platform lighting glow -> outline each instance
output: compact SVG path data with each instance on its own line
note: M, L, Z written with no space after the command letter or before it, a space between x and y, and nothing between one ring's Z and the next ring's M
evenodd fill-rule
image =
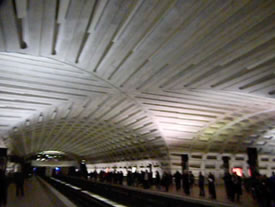
M56 151L51 150L49 151L45 151L39 153L41 154L65 154L65 153L60 151Z
M174 125L171 124L161 124L161 125L163 128L164 129L171 131L169 130L175 130L180 132L184 132L188 131L189 132L194 132L194 133L198 132L198 129L195 128L191 126Z
M60 171L60 168L58 167L55 168L56 171Z
M232 172L237 174L237 175L242 177L243 173L243 172L242 168L234 168L233 167Z

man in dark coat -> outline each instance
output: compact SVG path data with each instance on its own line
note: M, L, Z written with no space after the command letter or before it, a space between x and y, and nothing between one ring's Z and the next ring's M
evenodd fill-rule
M150 177L148 170L147 169L144 173L143 185L144 189L148 189L150 187L149 183Z
M240 176L238 176L235 172L232 177L233 191L232 201L234 201L235 200L235 196L236 196L236 201L238 201L239 203L240 199L240 195L242 194L242 181Z
M156 173L155 184L158 190L160 189L160 174L157 170Z
M210 172L208 178L208 182L209 194L210 194L212 199L216 199L216 195L215 184L215 178L213 174L211 173Z
M165 187L166 192L170 191L169 190L169 187L171 183L170 184L171 178L170 179L171 175L169 173L165 172L164 173L162 178L162 182L161 180L163 186Z
M192 189L195 182L195 178L192 172L193 171L189 171L189 184L190 190L192 193Z
M190 195L190 187L189 176L188 172L185 171L182 176L183 186L184 192L186 195Z
M173 177L175 178L176 190L179 191L181 187L181 178L182 176L180 172L179 174L178 170L174 175Z
M16 190L16 196L24 196L24 174L22 169L22 165L19 163L17 163L16 166L15 178Z
M23 173L16 173L15 177L16 191L16 196L24 196L24 177Z
M233 200L233 188L232 177L229 172L226 172L223 178L225 186L227 197L228 199Z
M204 177L200 171L199 176L199 181L198 182L200 190L200 194L199 195L204 197L205 196L204 183L205 178Z
M8 184L7 179L5 175L5 171L2 169L0 169L0 207L2 206L6 206L7 202L7 192Z

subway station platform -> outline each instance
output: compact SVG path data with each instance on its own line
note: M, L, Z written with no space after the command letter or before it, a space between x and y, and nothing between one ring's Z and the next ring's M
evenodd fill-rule
M217 198L215 200L211 199L208 191L208 187L206 185L205 188L205 196L203 197L199 196L199 189L198 185L194 185L190 191L190 195L188 196L184 194L183 189L176 191L176 189L175 185L171 185L168 192L165 192L162 188L161 190L157 189L154 185L151 189L147 190L153 193L157 193L164 194L172 196L181 197L187 199L196 200L202 202L208 203L212 203L216 205L238 207L255 207L259 206L257 202L253 200L253 199L244 189L240 199L240 202L232 202L227 199L224 185L216 185L216 194ZM141 187L138 188L143 190Z
M245 192L244 188L239 202L234 202L230 201L227 199L224 185L216 185L216 193L217 197L215 200L211 199L209 194L207 184L205 187L205 196L203 197L199 196L199 187L196 185L192 186L194 187L190 190L190 195L188 196L184 194L183 189L177 191L175 185L171 185L168 192L166 192L163 188L159 189L158 189L154 186L153 186L149 189L144 189L140 186L134 187L130 187L125 184L124 185L120 187L137 190L143 192L149 192L149 193L161 195L170 197L171 199L174 198L190 201L194 201L196 203L204 203L211 206L217 206L238 207L257 207L260 205L254 200L253 200L252 196L246 192ZM121 186L119 185L114 185L117 186Z
M8 202L7 207L70 207L74 207L79 206L73 203L49 184L42 179L38 177L31 177L33 178L26 179L24 187L25 191L25 195L22 197L17 197L15 184L10 184L8 190ZM165 192L162 190L157 189L153 186L150 190L146 190L140 187L130 187L125 185L121 186L121 185L108 184L106 185L119 187L130 191L134 190L140 193L143 193L166 197L173 199L181 199L184 201L189 201L200 204L204 204L207 206L242 207L253 207L258 205L247 192L243 192L240 202L234 203L230 202L226 197L225 191L223 185L218 185L216 189L217 195L217 199L215 200L210 199L206 188L206 197L199 197L199 189L196 185L192 188L190 196L186 196L182 191L176 191L175 186L170 186L169 192Z
M37 177L33 177L25 180L24 189L24 196L20 197L16 197L16 187L13 183L9 185L8 192L8 198L7 207L76 207L76 206L54 189L46 183L41 179Z
M190 202L194 204L194 206L200 205L220 207L255 207L259 205L251 198L253 197L244 191L241 197L241 201L233 203L226 198L225 190L223 185L217 185L216 191L217 193L217 199L215 200L209 198L207 186L205 187L206 197L199 197L199 189L196 185L192 188L190 197L185 195L182 190L176 191L174 184L170 187L169 192L166 192L162 189L158 189L154 186L149 189L144 189L140 186L136 187L130 187L126 185L122 185L110 184L104 183L105 187L110 188L116 188L116 192L121 190L130 194L136 194L137 197L143 195L148 197L148 195L152 195L152 197L157 196L167 199L176 200L180 200L184 203L185 202ZM16 197L16 191L14 183L9 186L8 203L7 207L18 207L16 206L25 207L46 207L50 206L59 207L69 207L82 206L72 202L61 193L57 190L51 185L44 180L38 177L32 177L34 178L27 179L25 183L25 197ZM86 180L75 178L74 180L80 183L93 183L97 185L102 183L97 183ZM73 184L69 188L75 188L80 191L85 192L88 194L93 194L78 187ZM51 179L58 181L58 179L52 178L48 178ZM123 205L109 205L112 206L121 206ZM66 182L60 182L65 185L66 185ZM127 205L122 206L131 206L131 204ZM100 197L104 200L106 198ZM77 194L73 195L76 196Z

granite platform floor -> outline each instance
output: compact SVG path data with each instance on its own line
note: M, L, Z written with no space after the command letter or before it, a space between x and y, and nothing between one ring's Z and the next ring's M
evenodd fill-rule
M7 207L65 207L65 205L54 195L50 192L48 188L35 177L24 180L26 181L24 186L25 192L25 197L16 197L16 189L15 184L10 184L8 190L8 203ZM184 197L196 199L203 200L226 203L233 207L255 207L259 206L252 198L249 194L244 191L240 202L234 202L229 201L226 197L225 189L223 185L217 185L216 189L217 195L217 199L215 200L210 199L207 186L205 187L206 197L199 197L199 189L197 185L194 186L191 191L191 195L189 196L184 195L183 190L177 191L176 190L174 185L172 185L169 190L169 192L165 192L164 189L158 189L154 186L149 189L149 191L155 191L166 194L166 193ZM137 188L143 190L141 186L136 187ZM123 185L127 188L129 186Z
M55 195L50 192L48 188L35 177L31 177L33 178L26 179L25 182L24 187L25 195L22 197L17 197L16 194L16 187L13 183L9 185L8 190L8 200L7 207L65 207L65 206Z
M207 184L205 187L205 196L203 197L199 196L199 189L198 185L194 185L190 192L191 192L189 196L185 195L182 189L178 191L176 191L176 189L175 185L171 185L169 189L169 192L165 192L164 188L158 189L154 186L153 186L148 190L151 191L155 191L163 193L172 194L181 196L197 200L198 199L203 200L216 202L220 202L226 204L228 204L233 207L257 207L259 206L257 202L253 200L252 196L249 194L243 189L243 194L241 195L240 202L233 202L227 199L227 198L224 185L216 185L216 196L217 198L215 200L211 199L209 194ZM139 189L142 189L142 186L138 186Z

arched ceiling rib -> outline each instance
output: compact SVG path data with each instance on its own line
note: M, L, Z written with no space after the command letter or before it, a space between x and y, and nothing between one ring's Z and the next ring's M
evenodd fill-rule
M270 147L274 142L270 135L274 127L273 113L264 113L274 109L275 79L274 66L275 42L275 5L273 0L259 1L255 0L249 1L226 0L222 1L201 1L191 0L185 1L129 0L41 0L17 1L5 0L0 9L0 51L6 52L0 55L1 101L0 129L3 135L6 130L12 129L10 143L19 154L25 154L53 147L57 150L74 151L92 160L102 160L109 161L161 156L166 153L166 143L170 150L236 152L243 151L248 146L257 146L265 152L274 153ZM28 55L17 55L23 53Z
M16 154L25 155L50 149L74 153L92 161L116 161L121 160L165 157L167 151L165 143L150 115L135 101L100 79L69 65L54 61L30 56L1 53L0 58L0 71L1 111L0 120L9 124L3 127L2 132L10 132L10 138L6 141Z
M148 110L152 112L155 117L168 145L170 150L183 149L186 151L202 151L207 152L216 151L221 153L225 151L238 152L244 152L247 146L259 146L265 148L272 142L273 138L265 139L262 129L274 129L274 110L275 104L272 99L266 99L234 92L227 92L226 94L222 91L213 91L201 89L176 91L142 92L137 94L136 97ZM272 152L272 148L265 151ZM251 138L252 134L255 138Z

